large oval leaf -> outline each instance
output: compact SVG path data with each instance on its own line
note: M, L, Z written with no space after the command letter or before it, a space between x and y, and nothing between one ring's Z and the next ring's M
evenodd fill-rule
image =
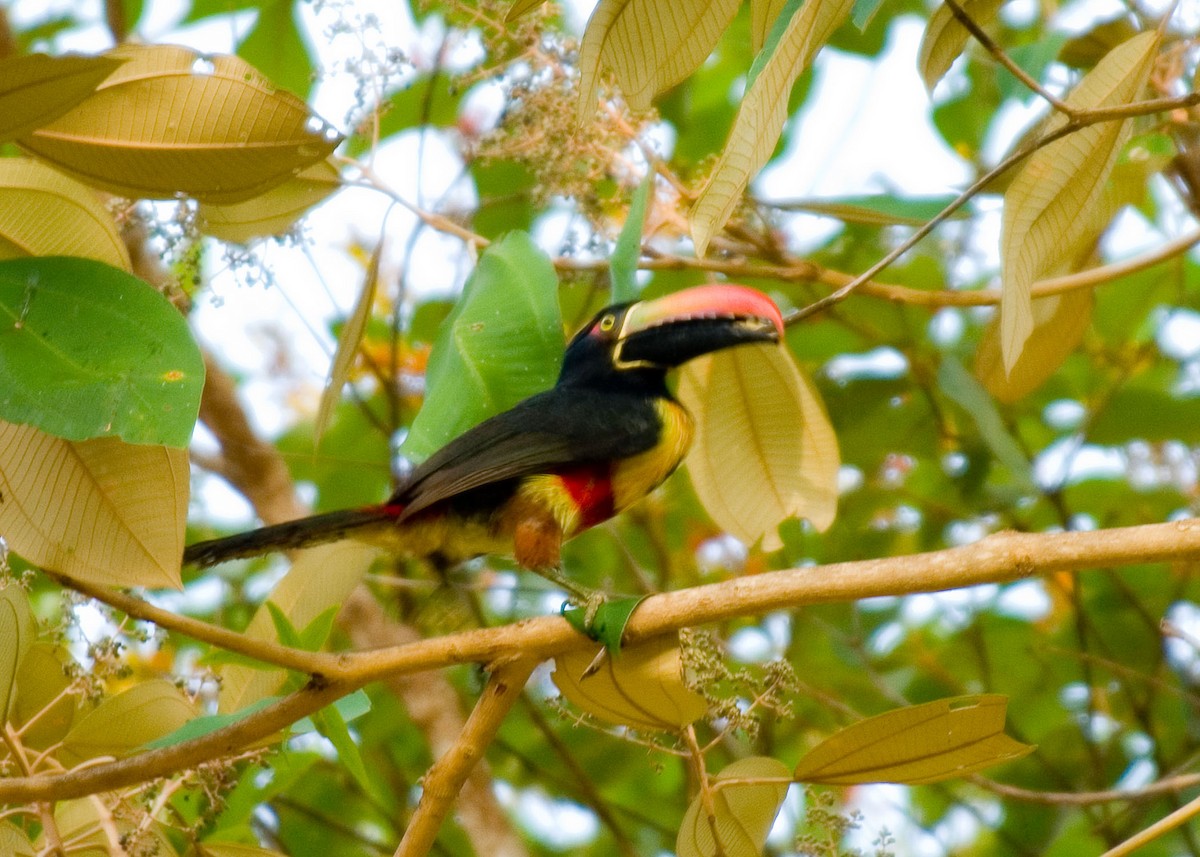
M526 233L513 232L490 246L480 258L451 314L443 322L431 354L426 375L427 396L402 447L403 454L420 461L468 428L524 399L553 385L558 373L565 344L557 295L557 277L549 260Z
M87 581L120 586L179 587L189 482L187 452L171 447L132 445L108 437L73 443L29 427L0 422L0 529L9 547L30 562Z
M745 95L724 149L710 178L690 212L691 231L697 255L703 255L713 234L724 225L752 176L764 165L774 149L788 115L788 103L792 86L820 48L850 13L856 0L788 0L772 27L766 43L752 65Z
M0 263L0 323L8 328L0 339L0 419L37 426L47 432L71 440L116 435L132 443L159 443L182 447L189 442L198 411L204 376L203 360L183 317L162 294L140 279L105 264L77 257L12 259Z
M1005 369L1011 372L1034 326L1030 290L1033 282L1064 258L1073 257L1093 229L1089 214L1102 200L1104 187L1131 128L1132 119L1091 124L1035 152L1005 193L1001 246L1003 275L1000 311L1001 345ZM1157 53L1159 36L1149 31L1134 37L1108 54L1071 92L1065 102L1075 109L1119 106L1133 101L1143 87ZM1046 126L1047 134L1061 128L1066 120L1058 115Z
M555 660L554 682L564 696L580 709L607 721L640 729L658 731L677 731L704 715L708 706L703 697L688 688L684 680L682 659L677 635L669 634L621 649L620 654L605 657L598 670L590 674L585 673L599 652L595 649L581 649L559 655Z
M245 243L257 238L282 234L292 227L306 213L340 188L341 180L339 171L328 159L309 166L292 178L260 195L243 202L221 205L201 203L198 211L202 232L229 242Z
M1027 755L1036 748L1016 741L1004 733L1007 698L1001 695L986 694L946 699L898 709L858 722L830 736L801 759L794 774L798 781L840 785L874 782L923 784L966 775L977 770Z
M713 820L707 816L701 794L694 798L686 811L677 836L676 851L679 857L760 857L768 835L789 788L788 782L750 783L732 785L713 790ZM790 772L782 762L768 757L750 757L732 762L712 779L716 782L734 779L777 779L790 777Z
M710 54L740 5L740 0L674 0L668 3L657 0L600 0L588 21L579 52L580 92L577 121L583 123L594 113L601 66L610 68L615 74L625 99L634 110L648 109L653 97L691 74Z
M54 57L42 54L7 57L0 61L0 141L12 140L56 119L89 96L104 79L120 66L123 60L113 56L90 56L70 55Z
M683 369L677 395L695 418L695 436L686 460L691 481L703 505L719 526L750 545L762 538L764 550L773 550L782 546L775 528L790 517L806 517L819 531L828 528L837 512L837 474L840 462L837 440L819 397L785 348L765 344L728 349L690 362Z
M172 46L123 45L106 55L125 62L88 98L55 121L20 139L21 146L92 184L126 196L168 198L183 193L213 204L235 202L253 197L285 181L301 169L327 157L342 139L329 125L312 114L300 99L275 87L240 57L222 55L206 58L190 50Z
M80 719L65 737L59 753L60 760L70 765L101 756L122 756L137 749L147 743L170 733L198 715L197 707L173 684L165 680L153 679L138 684L104 701L95 709Z
M0 159L0 259L28 256L72 256L90 258L127 271L132 270L129 255L111 214L101 202L96 191L33 159L16 157Z

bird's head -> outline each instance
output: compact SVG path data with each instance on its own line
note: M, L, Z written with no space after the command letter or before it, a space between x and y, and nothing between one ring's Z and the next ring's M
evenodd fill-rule
M604 378L637 376L649 380L660 380L667 371L704 354L745 343L778 341L783 336L783 320L779 309L769 297L754 289L735 285L707 285L686 289L657 299L610 306L602 310L572 338L565 355L559 383L586 383Z

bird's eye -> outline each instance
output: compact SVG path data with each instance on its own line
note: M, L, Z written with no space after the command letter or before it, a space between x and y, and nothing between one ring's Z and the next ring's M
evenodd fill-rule
M616 322L615 315L609 314L603 317L600 322L599 325L601 331L606 332L611 331L614 327Z

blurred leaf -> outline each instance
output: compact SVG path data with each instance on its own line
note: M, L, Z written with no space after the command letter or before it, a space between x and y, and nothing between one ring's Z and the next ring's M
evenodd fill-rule
M1129 18L1123 15L1114 19L1098 23L1082 33L1067 39L1058 56L1059 61L1069 66L1080 69L1091 69L1115 48L1137 35L1137 31Z
M614 73L626 101L635 112L648 109L654 96L678 83L692 73L710 54L737 11L739 0L677 0L668 4L653 0L600 0L588 21L579 50L580 97L576 119L581 125L595 114L601 67L610 68Z
M1056 372L1066 358L1078 347L1091 321L1094 292L1090 289L1075 289L1063 293L1034 299L1032 305L1034 327L1020 356L1010 372L1004 371L1000 350L999 316L993 316L984 333L976 353L974 373L986 390L1001 403L1017 402L1037 389Z
M14 857L35 857L36 853L34 847L24 832L8 821L0 822L0 853Z
M184 318L163 295L143 281L123 271L92 260L67 257L21 258L0 262L0 318L8 318L12 327L0 341L0 370L8 380L0 394L0 419L32 425L71 441L116 435L131 443L159 443L183 448L191 440L204 379L204 363Z
M895 225L922 226L937 215L958 198L955 194L933 197L903 197L887 194L874 194L826 199L807 199L771 204L773 208L788 211L800 211L831 216L846 223L880 226ZM955 219L966 217L962 208L951 217Z
M293 627L306 628L330 608L341 605L358 584L379 553L378 549L352 540L347 540L298 551L287 574L273 588L267 598L269 604L287 618ZM277 694L288 678L284 670L261 670L235 664L222 670L219 709L225 712L240 710L265 697ZM244 633L252 639L267 640L277 639L270 607L259 607Z
M384 245L382 235L370 257L364 275L364 282L354 307L339 336L336 350L331 363L329 379L324 388L313 427L313 448L319 448L322 436L328 426L354 364L368 322L374 308L378 285L380 260Z
M938 385L947 396L963 408L975 423L984 441L995 456L1011 474L1019 490L1025 493L1035 493L1037 489L1031 465L1024 452L1009 432L994 403L983 388L955 358L945 357L940 365L937 378Z
M313 714L311 718L318 733L328 740L336 750L339 760L364 793L372 796L379 800L384 799L368 774L358 747L350 733L346 723L337 706L331 705ZM356 692L365 698L365 694L361 691Z
M0 260L25 256L73 256L90 258L126 271L131 269L128 251L116 227L115 221L94 190L32 159L15 157L0 159Z
M1052 32L1031 43L1015 46L1009 50L1009 56L1029 77L1036 81L1042 80L1048 67L1054 61L1067 38L1065 34ZM1001 100L1040 98L1032 93L1025 83L1017 78L1007 68L997 68L996 83Z
M635 191L631 203L627 217L616 243L610 263L611 295L612 303L624 303L636 299L639 290L636 277L642 242L648 198L654 186L655 174L652 168Z
M1002 227L1002 254L1001 348L1006 372L1012 370L1033 328L1030 285L1061 258L1073 256L1089 222L1084 215L1101 200L1105 183L1131 130L1131 120L1117 122L1102 122L1084 128L1033 153L1006 192ZM1117 106L1131 102L1143 88L1158 48L1158 35L1147 31L1114 50L1074 88L1066 100L1075 109ZM1046 134L1061 128L1066 120L1056 114L1047 125Z
M0 530L10 548L32 563L86 581L120 586L179 587L188 493L188 464L186 451L170 447L129 445L110 437L71 443L33 428L0 422Z
M714 790L713 798L714 820L706 815L701 795L697 795L689 805L681 824L676 843L677 857L760 857L772 826L788 790L789 783L770 782L737 784ZM749 757L732 762L713 778L714 783L726 780L790 778L790 772L782 762L768 757Z
M750 545L762 540L763 550L775 550L782 546L776 528L789 517L806 517L817 530L826 530L833 521L837 507L837 475L840 464L837 439L817 393L796 366L788 350L773 344L733 348L688 362L681 372L678 395L695 419L695 436L686 460L689 475L702 504L720 527Z
M341 188L341 177L336 167L328 159L307 167L291 178L262 194L242 202L220 205L201 202L198 209L199 222L204 233L228 242L245 243L257 238L283 234L310 210Z
M62 740L72 724L76 713L76 696L66 692L72 683L66 667L70 656L52 644L33 641L21 662L16 678L17 687L10 714L13 725L21 730L22 743L28 747L43 749Z
M71 765L102 756L123 756L158 738L169 734L197 716L195 705L173 684L164 680L152 679L141 682L114 696L106 699L94 710L79 720L65 737L58 755L64 764Z
M751 43L752 51L756 54L761 50L777 20L787 5L787 0L751 0L750 4L751 28Z
M280 697L265 697L236 712L224 714L202 715L189 720L168 734L146 743L141 749L148 750L160 749L197 739L231 725L279 701Z
M516 20L532 11L540 6L546 0L514 0L505 16L505 22L508 23Z
M296 19L300 7L291 0L267 0L256 4L258 13L254 28L237 49L238 54L274 84L304 99L308 97L315 78L312 62Z
M89 96L123 61L120 57L68 55L51 57L43 53L0 58L0 141L13 140L53 121Z
M65 115L19 140L25 148L88 183L130 197L172 198L182 193L213 204L247 200L286 181L299 170L327 157L341 140L329 125L315 117L301 100L278 89L242 59L222 54L207 59L184 47L131 45L116 48L107 56L127 61L92 94Z
M548 258L525 233L513 232L487 248L465 286L462 296L442 326L429 361L426 377L427 394L425 404L417 415L400 451L418 462L481 420L514 406L519 401L554 384L564 348L563 329L557 299L557 277Z
M625 646L617 656L610 648L602 657L598 670L585 677L585 672L598 656L598 650L592 648L578 649L559 655L555 660L554 682L564 697L581 710L606 721L648 731L677 731L703 716L708 709L705 699L688 688L684 680L682 659L677 634L668 634L631 646Z
M1200 421L1196 416L1200 399L1194 396L1178 396L1165 391L1136 386L1124 386L1111 397L1089 425L1087 436L1091 443L1121 445L1137 439L1153 442L1176 440L1191 445L1200 444Z
M215 842L207 841L196 845L197 857L286 857L283 852L244 844L229 842Z
M0 726L8 722L17 676L25 656L34 640L36 632L36 623L28 602L28 596L24 589L11 582L0 591Z
M839 785L878 782L922 784L958 777L1027 755L1035 749L1003 734L1007 697L991 694L944 699L898 709L856 723L830 736L801 759L793 775L798 781Z
M856 0L851 15L851 20L855 27L860 31L865 31L885 0Z
M927 90L931 91L962 52L971 36L968 30L959 22L950 6L943 3L931 15L925 29L918 55L918 67ZM964 13L981 27L985 26L994 18L1005 0L961 0L959 5Z
M788 115L788 97L793 84L831 34L849 16L854 0L788 0L750 71L745 95L724 149L710 178L690 212L691 231L697 255L703 256L712 235L724 225L752 176L764 165L774 148Z

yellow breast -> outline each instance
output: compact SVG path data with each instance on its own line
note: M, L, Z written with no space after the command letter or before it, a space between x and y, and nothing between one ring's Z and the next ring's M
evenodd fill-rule
M658 443L651 449L623 461L616 468L612 478L613 503L616 513L624 510L660 485L681 463L691 443L693 432L692 418L685 408L674 400L662 399L655 403L662 425L662 432Z

